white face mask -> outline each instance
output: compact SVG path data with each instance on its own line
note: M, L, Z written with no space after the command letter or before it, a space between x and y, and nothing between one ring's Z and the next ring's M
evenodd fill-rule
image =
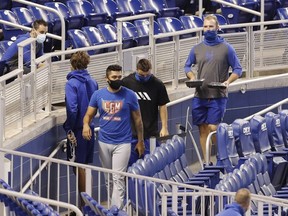
M38 44L39 43L43 43L46 39L46 34L38 34L36 39L37 39Z

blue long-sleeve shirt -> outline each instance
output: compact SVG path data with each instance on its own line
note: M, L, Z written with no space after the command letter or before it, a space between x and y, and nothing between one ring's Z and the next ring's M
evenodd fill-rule
M240 64L239 60L233 47L228 43L221 37L217 35L215 41L207 41L205 40L192 48L189 54L185 64L184 69L185 73L192 71L191 68L192 66L197 65L198 68L197 73L197 79L205 79L202 87L196 88L195 96L202 98L212 98L227 97L227 90L223 89L214 89L208 88L207 84L211 82L223 82L227 80L229 75L229 67L232 67L232 72L236 74L240 77L242 74L242 68Z
M29 38L30 38L30 33L26 33L19 36L18 37L14 43L12 43L4 54L1 59L1 61L6 62L10 67L17 66L18 64L18 44L23 41ZM23 62L24 66L29 67L30 67L31 59L31 47L32 46L28 45L23 48ZM36 59L44 54L44 51L43 44L37 43L36 41Z

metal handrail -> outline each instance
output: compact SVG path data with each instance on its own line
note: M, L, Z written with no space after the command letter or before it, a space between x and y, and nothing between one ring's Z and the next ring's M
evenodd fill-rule
M47 160L45 160L43 164L40 167L32 176L22 188L20 192L24 193L30 186L31 185L32 185L34 180L40 175L42 170L46 168L45 167L49 164L49 161ZM67 141L65 138L64 140L60 141L56 148L52 151L48 157L49 158L53 158L63 146Z

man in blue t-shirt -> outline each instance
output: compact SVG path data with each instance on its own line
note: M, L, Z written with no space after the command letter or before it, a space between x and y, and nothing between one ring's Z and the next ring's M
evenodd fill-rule
M216 34L219 28L219 24L216 15L207 15L204 20L204 41L196 45L192 48L186 61L184 69L187 76L190 80L200 79L204 79L203 85L200 87L196 87L195 96L192 101L192 112L193 124L199 126L200 138L200 142L203 154L205 157L206 151L206 140L209 133L216 130L218 125L223 119L226 108L228 94L227 87L242 75L242 69L239 60L233 47L229 44L221 37ZM212 82L218 82L223 83L226 88L209 88L208 84ZM191 67L195 65L199 66L195 75L191 69ZM232 67L232 73L229 77L229 68ZM215 136L213 140L215 144Z
M1 68L0 69L0 76L1 76L9 72L18 68L18 44L23 41L31 37L36 39L36 59L44 54L44 51L43 44L46 39L46 34L48 30L48 26L47 22L41 19L39 20L35 20L32 25L32 29L31 32L24 34L18 36L15 42L14 41L4 54L1 59L0 64ZM24 74L26 74L30 72L31 62L31 47L32 46L28 45L23 48L23 66Z
M110 65L106 70L106 78L109 85L107 88L103 88L95 92L92 96L86 113L83 120L83 130L82 134L85 139L90 140L93 132L90 128L89 125L98 110L100 115L99 118L99 125L100 127L98 141L99 139L99 154L102 165L105 168L125 172L128 164L131 148L132 135L131 122L131 115L134 122L137 133L138 143L136 144L136 148L140 156L144 153L143 126L140 110L137 98L133 91L123 86L122 85L121 75L122 67L118 65ZM108 176L112 177L108 180L106 175L106 181L110 182L110 188L107 190L110 192L111 204L121 208L123 204L125 189L125 177L115 174Z

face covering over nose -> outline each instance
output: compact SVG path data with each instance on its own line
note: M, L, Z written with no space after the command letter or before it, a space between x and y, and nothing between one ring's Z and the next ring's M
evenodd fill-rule
M147 76L142 76L138 74L140 73L136 72L135 75L136 80L140 82L145 82L149 81L150 77L151 79L151 74Z
M110 87L114 90L118 90L122 85L122 80L110 80L108 81L107 81Z
M205 40L210 41L214 41L216 39L217 35L217 31L215 30L208 30L204 32L204 36Z
M38 34L36 39L37 41L37 43L43 43L46 39L46 34Z

